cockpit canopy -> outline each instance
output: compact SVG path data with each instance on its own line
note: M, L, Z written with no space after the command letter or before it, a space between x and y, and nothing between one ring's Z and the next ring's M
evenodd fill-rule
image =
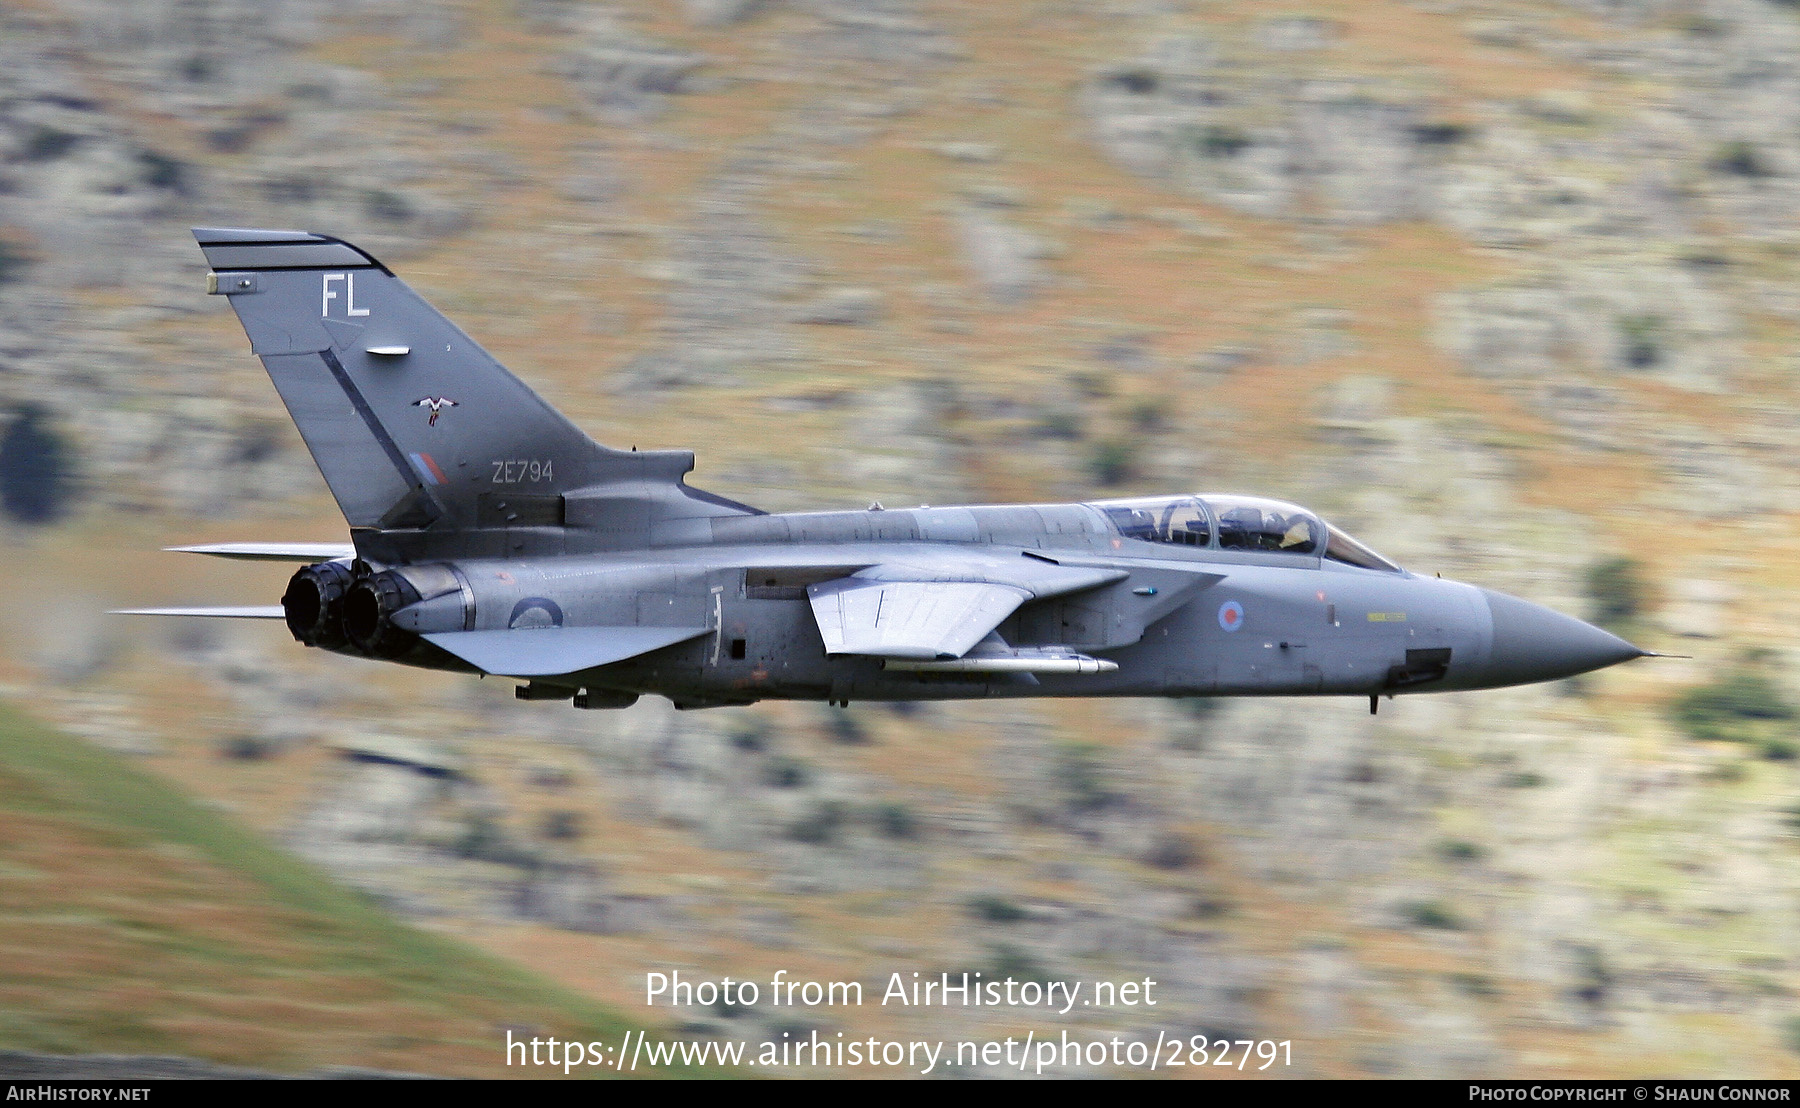
M1399 567L1340 530L1327 525L1302 507L1278 501L1230 495L1143 498L1095 502L1092 506L1103 512L1124 537L1146 541L1233 551L1257 551L1318 556L1367 569L1399 572Z

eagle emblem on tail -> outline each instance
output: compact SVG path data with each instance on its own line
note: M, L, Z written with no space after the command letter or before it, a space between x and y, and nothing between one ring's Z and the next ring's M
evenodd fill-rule
M413 406L425 408L430 412L428 426L435 427L443 410L447 408L457 406L457 401L442 397L426 397L413 402Z

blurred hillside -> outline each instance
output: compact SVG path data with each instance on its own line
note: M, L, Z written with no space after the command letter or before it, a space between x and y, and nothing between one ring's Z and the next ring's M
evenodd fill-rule
M448 1076L496 1076L493 1045L496 1028L618 1041L630 1024L592 1004L524 973L395 922L368 900L331 885L321 874L157 781L120 764L118 757L0 712L0 884L6 907L0 919L0 1033L8 1048L31 1048L35 1056L0 1049L0 1072L11 1078L207 1076L202 1067L169 1058L121 1059L118 1052L161 1051L316 1075L369 1076L419 1071ZM79 1075L46 1057L104 1055L111 1068Z
M1800 389L1800 9L1785 0L1016 0L620 0L336 0L18 0L0 10L0 677L11 700L119 751L429 926L469 939L635 1014L645 971L883 979L892 971L961 969L1163 982L1155 1014L1085 1014L1058 1027L1289 1039L1304 1075L1787 1074L1800 1070L1797 664ZM1596 617L1684 660L1645 661L1562 686L1398 700L1373 719L1353 700L759 707L683 714L649 701L617 714L512 702L509 683L453 680L305 653L279 627L130 625L97 614L121 603L273 603L281 568L193 563L155 549L178 541L342 538L342 522L186 231L195 224L311 228L365 245L603 443L698 450L696 485L773 510L1235 489L1305 502L1401 562ZM811 1014L828 1031L986 1036L1048 1024L1008 1013L868 1010ZM689 1029L748 1038L797 1028L735 1011L688 1013Z

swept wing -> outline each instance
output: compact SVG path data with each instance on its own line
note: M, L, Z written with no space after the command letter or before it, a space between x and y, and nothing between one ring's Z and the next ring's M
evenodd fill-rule
M1008 559L961 555L906 561L884 562L839 579L808 586L807 592L827 653L921 660L960 658L1026 602L1098 587L1127 577L1125 569L1064 566L1038 558Z

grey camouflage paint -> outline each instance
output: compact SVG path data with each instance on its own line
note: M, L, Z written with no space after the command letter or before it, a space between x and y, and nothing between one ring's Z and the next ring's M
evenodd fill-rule
M1220 549L1125 537L1101 509L1085 504L975 506L772 515L686 486L691 451L619 451L595 444L366 252L337 239L300 232L197 228L215 290L230 301L350 525L353 549L297 573L280 614L309 645L415 665L526 678L521 699L566 699L584 707L621 707L650 692L690 709L763 699L906 700L1028 696L1376 695L1485 688L1564 677L1646 654L1599 629L1535 605L1456 582L1352 565L1313 553ZM319 559L318 545L246 544L191 549L233 557Z

